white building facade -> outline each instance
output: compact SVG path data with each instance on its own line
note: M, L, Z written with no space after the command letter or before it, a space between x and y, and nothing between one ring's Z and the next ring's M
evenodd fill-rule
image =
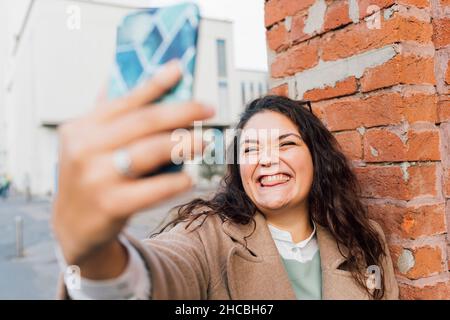
M241 100L241 105L245 105L254 99L255 99L264 95L269 91L268 87L268 83L267 72L263 71L238 69L237 72L237 76L239 80L239 93Z
M44 195L54 193L58 160L57 125L90 111L100 89L107 80L113 57L115 42L115 27L124 15L132 10L130 4L142 4L146 1L117 1L15 0L0 1L0 62L0 80L2 85L0 95L0 174L8 174L12 180L14 188L20 192L30 190L33 194ZM258 82L264 89L259 93L264 94L267 89L267 76L265 72L235 70L232 22L205 18L201 21L194 96L197 100L217 106L216 117L207 123L212 126L226 127L235 123L243 107L243 102L250 97L250 90L242 97L241 83L254 83L254 92L258 92ZM13 41L17 35L21 35L19 41Z

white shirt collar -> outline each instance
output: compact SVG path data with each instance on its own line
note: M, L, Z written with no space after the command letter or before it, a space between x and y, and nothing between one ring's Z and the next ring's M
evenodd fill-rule
M287 231L279 229L272 225L268 223L268 226L271 233L273 239L288 242L296 246L297 247L302 248L306 246L314 237L316 233L316 226L313 220L312 222L313 226L313 230L309 237L306 239L297 243L294 243L292 239L291 233Z

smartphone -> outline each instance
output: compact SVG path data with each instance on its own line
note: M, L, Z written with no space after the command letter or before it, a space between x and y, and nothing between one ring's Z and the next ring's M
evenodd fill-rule
M124 17L117 30L115 57L108 87L108 98L113 99L126 95L129 91L143 83L154 75L161 66L173 59L177 59L181 61L183 77L178 84L157 101L162 103L186 101L191 100L193 95L194 76L197 53L197 48L200 18L199 7L194 3L185 2L174 5L144 9L131 13ZM151 175L166 172L181 171L182 165L169 164Z

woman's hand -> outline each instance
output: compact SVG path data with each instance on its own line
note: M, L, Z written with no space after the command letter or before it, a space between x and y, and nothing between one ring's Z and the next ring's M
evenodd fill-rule
M171 158L171 149L179 142L171 140L171 130L190 126L193 121L206 119L213 115L214 110L197 103L185 103L177 105L149 105L180 80L181 74L178 62L173 61L144 86L137 89L128 96L114 101L104 101L91 113L84 117L63 125L60 129L59 182L53 210L53 228L67 263L80 265L82 275L93 278L104 278L118 276L126 264L126 253L117 240L119 234L132 214L186 190L191 186L191 179L184 172L157 175L145 178L137 178L142 174L154 171L160 166L169 162ZM121 174L114 165L114 155L117 150L124 150L130 155L132 176Z

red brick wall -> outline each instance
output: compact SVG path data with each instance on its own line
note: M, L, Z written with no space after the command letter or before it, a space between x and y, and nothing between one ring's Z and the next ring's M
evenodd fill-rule
M333 132L353 164L364 189L363 195L368 205L371 217L380 222L387 236L400 287L401 299L450 299L450 63L450 0L265 0L265 18L272 92L298 99L313 100L313 110Z

